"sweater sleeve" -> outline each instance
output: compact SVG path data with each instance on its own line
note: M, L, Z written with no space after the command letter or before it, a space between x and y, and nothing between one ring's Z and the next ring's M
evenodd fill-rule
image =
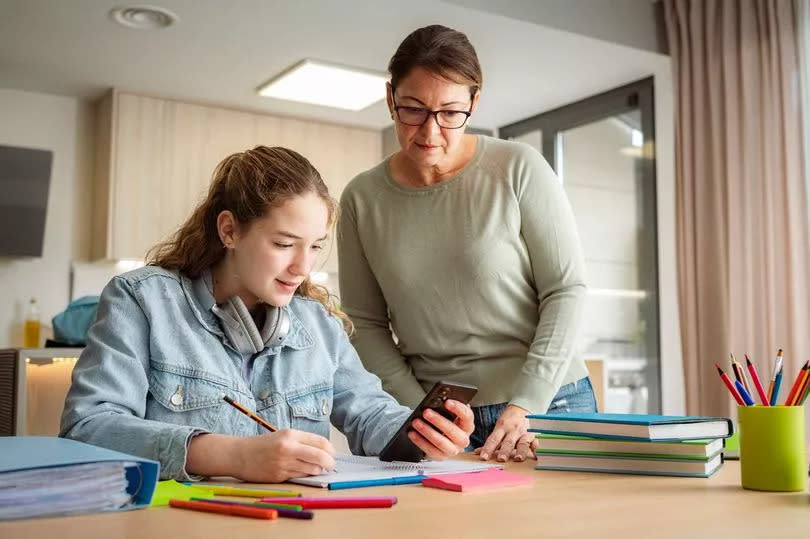
M400 404L413 408L417 406L426 393L416 378L411 367L394 341L386 301L367 259L360 237L356 212L347 195L348 189L341 200L341 216L338 226L339 285L342 308L351 319L355 327L355 332L351 340L365 368L378 376L382 382L383 389L395 397Z
M517 161L513 171L521 219L521 233L527 247L538 301L539 321L511 402L534 413L545 413L561 385L570 365L581 320L585 291L583 255L572 210L559 180L543 157L532 148L525 147L524 158Z

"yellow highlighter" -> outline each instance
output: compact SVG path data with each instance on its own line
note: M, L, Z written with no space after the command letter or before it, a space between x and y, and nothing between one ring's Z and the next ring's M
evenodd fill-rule
M226 485L217 485L201 484L186 482L184 484L207 490L217 495L241 497L250 497L254 498L267 497L300 497L302 493L288 490L277 490L256 488L238 487L234 487Z

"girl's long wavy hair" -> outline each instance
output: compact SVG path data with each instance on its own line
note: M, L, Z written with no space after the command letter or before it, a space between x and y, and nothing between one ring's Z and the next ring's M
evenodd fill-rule
M207 196L195 209L187 221L168 239L151 248L146 257L147 264L178 271L189 278L198 278L205 269L213 267L225 257L225 251L217 230L217 217L223 211L231 211L240 226L249 226L255 220L264 216L268 210L278 207L291 198L315 192L327 205L330 228L338 218L339 206L331 196L319 173L306 158L294 151L283 147L258 146L250 150L230 155L217 165ZM347 315L338 308L334 298L325 287L313 283L307 277L298 288L295 294L319 301L330 314L339 318L349 334L353 327Z

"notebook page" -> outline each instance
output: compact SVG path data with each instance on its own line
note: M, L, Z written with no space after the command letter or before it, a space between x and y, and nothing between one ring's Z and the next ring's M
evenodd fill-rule
M398 477L408 477L416 475L434 475L446 473L459 473L477 471L492 468L502 468L502 465L493 465L482 463L455 460L437 461L424 461L417 463L403 462L399 461L385 462L376 457L349 455L339 455L335 457L337 471L325 474L294 479L290 482L312 486L327 487L330 483L384 479Z

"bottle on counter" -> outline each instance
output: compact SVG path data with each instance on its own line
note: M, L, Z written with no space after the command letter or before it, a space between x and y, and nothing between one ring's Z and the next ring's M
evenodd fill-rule
M38 348L40 345L40 322L39 311L36 299L32 297L29 302L24 325L24 341L23 346L26 348Z

